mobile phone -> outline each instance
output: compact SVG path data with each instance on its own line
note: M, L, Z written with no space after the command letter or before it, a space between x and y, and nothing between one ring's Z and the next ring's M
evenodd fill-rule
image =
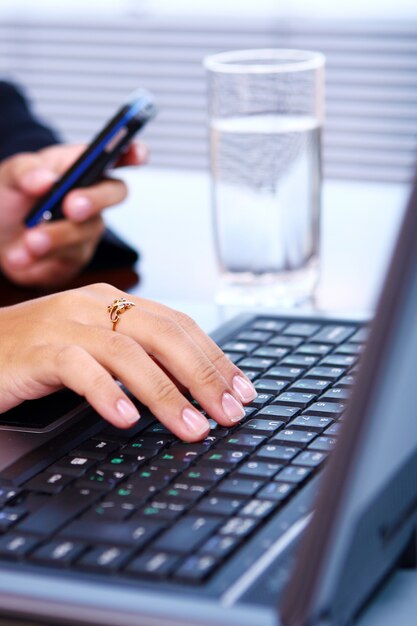
M148 91L142 89L135 92L128 103L122 107L105 127L93 140L76 162L67 170L44 196L38 200L25 221L27 227L33 227L43 222L48 222L64 218L62 210L62 202L66 194L74 188L86 187L100 180L105 172L115 163L136 133L144 127L156 114L156 108L153 97Z

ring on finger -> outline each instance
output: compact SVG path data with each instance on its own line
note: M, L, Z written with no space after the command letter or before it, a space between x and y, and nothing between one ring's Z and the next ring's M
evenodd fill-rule
M126 311L135 306L135 303L128 301L124 298L120 298L114 300L107 308L109 315L110 320L112 324L112 330L115 331L116 327L121 315Z

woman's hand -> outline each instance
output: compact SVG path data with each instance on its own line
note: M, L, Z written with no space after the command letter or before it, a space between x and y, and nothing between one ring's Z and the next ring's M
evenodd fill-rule
M194 407L185 395L187 389L204 410L221 425L230 426L244 417L243 403L249 402L257 395L253 385L190 317L155 302L132 297L107 284L97 284L0 309L0 412L6 411L25 400L39 398L65 386L84 396L99 414L114 425L123 428L131 426L140 418L137 409L115 380L121 381L139 401L147 405L154 415L180 438L186 441L196 441L207 435L209 427L206 417ZM125 298L136 305L122 313L114 332L107 308L117 298Z
M104 226L101 214L105 208L119 203L128 195L124 181L108 178L88 188L77 189L68 193L63 202L63 211L67 219L40 225L30 229L25 227L24 221L37 199L47 192L58 177L68 169L84 150L84 146L59 145L44 149L36 153L21 154L7 159L0 164L0 270L15 283L27 286L53 287L61 284L73 277L90 261L103 232ZM131 146L118 165L138 165L146 161L146 149L142 146Z

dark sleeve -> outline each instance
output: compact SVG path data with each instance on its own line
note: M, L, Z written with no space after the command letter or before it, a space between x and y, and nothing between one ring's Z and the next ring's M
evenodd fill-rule
M60 142L58 134L38 121L32 113L26 99L20 90L10 83L0 81L0 161L8 157L18 153L38 150ZM112 269L131 266L138 260L138 253L122 241L111 231L106 230L96 250L95 254L86 269Z
M0 160L21 152L35 151L59 142L58 135L34 118L22 93L15 87L9 83L5 82L0 82Z

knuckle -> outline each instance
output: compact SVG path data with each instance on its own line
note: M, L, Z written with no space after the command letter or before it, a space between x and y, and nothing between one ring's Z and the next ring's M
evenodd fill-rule
M109 336L107 342L107 349L111 356L115 356L120 357L121 354L128 360L133 357L137 353L138 349L138 345L132 338L122 334L113 332Z
M219 375L218 371L211 361L207 360L199 364L196 369L195 380L198 386L211 386L219 382Z
M155 324L156 328L155 329L157 334L167 337L172 337L176 335L180 332L180 328L176 322L168 317L164 316L157 316L155 319Z
M179 393L177 388L174 385L169 379L162 375L157 375L152 382L152 392L154 399L154 403L161 404L172 403L176 401Z
M197 328L196 322L188 315L180 311L174 311L173 313L174 319L177 324L183 328L188 331L192 331Z
M66 368L69 364L78 363L85 358L86 353L84 349L79 346L75 345L66 345L59 349L56 354L56 364L59 369Z

